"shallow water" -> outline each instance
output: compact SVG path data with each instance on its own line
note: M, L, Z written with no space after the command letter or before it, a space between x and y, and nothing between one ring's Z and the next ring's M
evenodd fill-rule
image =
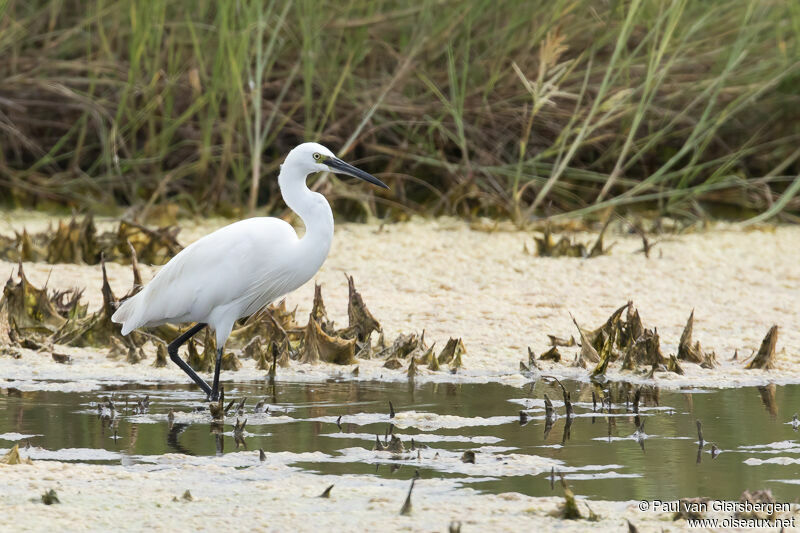
M406 384L331 380L324 383L228 384L226 400L248 398L241 419L247 418L244 443L257 463L259 447L269 454L286 451L299 456L289 463L304 470L328 474L356 474L407 479L418 469L423 478L452 477L477 490L496 493L511 491L540 496L562 493L551 489L551 470L563 473L577 494L603 500L668 499L691 496L737 499L743 490L769 488L779 501L794 498L800 473L800 435L790 421L800 406L800 386L672 391L643 390L639 416L644 422L644 437L636 439L636 415L632 410L633 387L622 384L605 385L602 390L586 383L565 382L576 411L568 428L561 392L558 386L541 380L521 388L494 384ZM73 393L47 391L21 392L11 388L0 390L0 450L19 442L33 460L54 460L123 464L160 462L165 453L212 456L239 451L232 432L236 416L228 416L221 428L213 425L201 395L188 387L125 385L114 385L101 392ZM391 424L407 449L403 454L373 451L376 434L383 439ZM544 392L552 399L558 416L547 431L543 399ZM116 412L113 420L98 415L98 406L112 395ZM599 403L593 413L592 390L612 397L611 413ZM698 454L696 422L701 419L706 442ZM136 401L150 395L150 409L137 414ZM476 451L475 465L460 461L465 450ZM269 404L269 413L253 413L259 399ZM722 451L715 459L711 453L712 442ZM520 409L528 415L528 423L520 424ZM312 463L301 453L317 452ZM389 400L398 414L390 420ZM176 414L172 423L167 420L170 409ZM412 437L418 449L409 452Z

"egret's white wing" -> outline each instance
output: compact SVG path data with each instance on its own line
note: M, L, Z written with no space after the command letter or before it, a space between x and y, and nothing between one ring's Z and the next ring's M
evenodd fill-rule
M289 224L274 218L253 218L231 224L200 239L183 250L164 266L140 293L123 303L112 318L116 322L123 322L123 335L142 325L155 325L167 322L206 321L214 309L238 304L247 308L267 290L271 292L290 282L286 278L289 258L298 241L296 233Z

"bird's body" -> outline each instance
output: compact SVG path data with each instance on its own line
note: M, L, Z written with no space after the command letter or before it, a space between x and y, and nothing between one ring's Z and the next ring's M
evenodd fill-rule
M180 252L137 294L123 303L115 314L113 319L121 321L123 336L139 327L173 323L201 322L207 324L216 332L218 345L224 343L236 319L250 315L280 297L296 289L313 277L327 256L330 246L308 247L289 224L277 218L258 217L244 220L231 224L203 237ZM225 283L220 283L219 275L224 275Z
M200 325L206 324L215 331L218 350L215 386L212 391L183 361L177 361L177 347L188 339L183 336L170 345L170 355L210 396L215 397L222 349L236 320L250 315L310 280L322 265L328 254L332 241L334 224L330 206L323 195L308 190L305 181L308 174L319 171L332 170L350 174L385 187L379 180L336 159L328 149L315 143L305 143L292 150L282 166L279 181L282 195L288 206L300 216L306 228L305 234L300 239L291 225L277 218L260 217L243 220L224 227L192 243L170 260L142 290L121 304L112 317L113 322L122 323L122 334L126 335L137 328L162 324L196 322ZM191 336L203 326L196 326Z

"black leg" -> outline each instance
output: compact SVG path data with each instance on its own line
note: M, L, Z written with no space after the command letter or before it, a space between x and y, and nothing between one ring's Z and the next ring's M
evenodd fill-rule
M219 384L219 376L221 367L221 363L223 351L223 347L219 347L217 350L215 368L212 391L211 390L210 400L215 402L218 398Z
M171 359L175 363L208 395L211 395L212 390L204 380L182 359L178 356L178 348L194 335L206 327L206 323L198 323L169 344L167 349Z

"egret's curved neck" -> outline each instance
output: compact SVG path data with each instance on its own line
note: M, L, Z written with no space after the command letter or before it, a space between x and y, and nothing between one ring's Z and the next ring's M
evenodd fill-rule
M307 259L318 259L320 265L327 255L332 241L334 224L332 212L329 204L323 195L310 191L306 185L305 180L307 175L301 170L282 165L278 180L282 196L287 205L301 218L305 226L305 233L301 240L301 246L307 250Z

